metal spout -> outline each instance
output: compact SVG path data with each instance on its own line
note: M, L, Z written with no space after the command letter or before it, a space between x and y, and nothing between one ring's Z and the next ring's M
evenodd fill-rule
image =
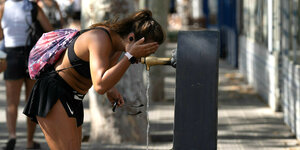
M162 58L150 56L146 57L142 57L141 59L141 63L146 65L146 70L149 71L151 66L160 65L172 65L171 60L173 58Z

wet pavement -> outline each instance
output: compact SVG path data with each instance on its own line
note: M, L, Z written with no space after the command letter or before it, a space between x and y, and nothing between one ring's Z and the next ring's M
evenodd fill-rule
M225 150L295 150L300 149L298 142L288 128L283 122L283 116L282 112L273 112L246 82L238 70L231 67L224 61L220 60L219 78L218 113L218 150ZM149 113L150 123L150 144L148 149L157 150L167 150L172 148L172 143L174 112L175 71L176 70L166 67L165 89L166 99L164 102L150 103L150 109ZM22 112L24 105L24 87L19 108L19 114L17 128L17 139L16 150L24 150L26 143L26 119ZM5 146L8 134L5 122L5 96L5 90L2 72L0 80L0 147ZM81 149L86 150L140 150L147 149L146 145L125 144L119 145L102 145L92 144L88 142L83 142ZM84 101L85 117L83 128L83 136L88 137L90 130L89 106L87 97ZM40 128L37 127L35 138L36 141L42 144L42 149L48 150L49 149ZM170 44L167 46L171 49L177 46L175 44Z

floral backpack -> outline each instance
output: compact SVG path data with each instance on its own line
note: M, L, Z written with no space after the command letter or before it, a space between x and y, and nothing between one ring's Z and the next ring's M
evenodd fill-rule
M68 47L75 38L80 35L80 31L79 31L75 29L59 29L57 30L45 33L42 36L37 42L33 48L31 49L28 61L28 66L29 74L31 79L37 79L43 71L48 65L53 65L60 57L60 56Z

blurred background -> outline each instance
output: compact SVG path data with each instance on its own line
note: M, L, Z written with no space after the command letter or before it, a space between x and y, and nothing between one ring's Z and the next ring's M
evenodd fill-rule
M220 35L219 70L219 81L218 149L299 149L298 139L300 139L300 34L299 26L300 22L300 0L295 0L56 0L61 15L57 15L53 18L61 21L62 28L75 28L79 30L87 28L92 24L110 19L121 18L141 9L149 9L153 12L153 16L164 27L166 34L166 42L162 44L154 56L161 57L170 57L177 46L177 36L179 31L194 31L209 30L218 31ZM83 149L172 149L173 142L174 105L176 82L176 70L168 66L153 67L147 72L144 65L140 64L131 66L120 82L117 87L130 104L144 104L143 113L137 116L127 116L127 110L117 109L116 113L111 112L111 107L105 96L99 95L91 88L85 99L85 122L83 126ZM0 144L4 145L7 135L5 124L5 94L4 81L1 79L0 88ZM25 117L21 114L24 104L24 100L20 108L18 122L18 136L25 139ZM43 144L44 149L48 148L40 130L36 135ZM18 141L20 150L26 139Z

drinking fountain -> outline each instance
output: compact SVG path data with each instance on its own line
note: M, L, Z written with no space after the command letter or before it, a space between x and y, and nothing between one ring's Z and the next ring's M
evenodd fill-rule
M185 149L190 150L217 150L217 122L218 118L217 115L218 109L217 105L218 93L218 68L219 62L220 40L219 31L203 30L201 31L179 31L178 35L177 48L173 54L175 54L170 58L161 58L152 56L141 58L141 63L145 64L148 71L150 70L150 67L158 65L170 65L176 68L175 106L173 145L173 150L181 150Z

